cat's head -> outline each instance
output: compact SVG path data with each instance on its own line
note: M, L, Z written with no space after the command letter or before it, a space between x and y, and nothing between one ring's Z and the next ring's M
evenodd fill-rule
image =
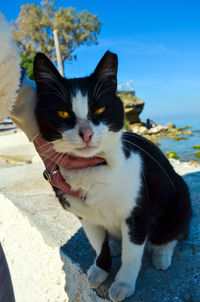
M62 77L49 59L44 54L40 53L36 54L34 62L34 78L36 82L38 98L38 102L36 108L36 117L39 125L40 131L44 139L53 143L56 150L60 152L66 152L81 157L90 157L106 151L106 149L116 143L123 127L124 113L122 102L116 95L117 83L117 68L118 64L117 55L107 51L98 64L94 72L88 77L69 79Z

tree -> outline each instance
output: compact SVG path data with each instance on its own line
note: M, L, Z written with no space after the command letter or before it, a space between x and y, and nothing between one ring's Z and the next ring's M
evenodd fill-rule
M55 5L55 1L50 1L46 0L41 2L41 6L34 4L28 4L22 5L20 13L13 25L13 35L15 41L19 47L21 53L27 57L34 56L37 51L41 51L50 57L56 63L56 55L53 34L53 30L57 30L59 38L60 44L62 63L66 60L72 60L77 58L74 52L77 47L81 45L85 45L98 44L97 37L100 31L100 27L102 23L97 16L90 13L87 10L79 11L72 7L66 8L60 7L56 12Z
M34 56L32 56L28 57L22 54L21 55L21 59L22 57L21 63L22 67L24 67L26 71L27 76L32 80L34 79L33 70L33 66Z

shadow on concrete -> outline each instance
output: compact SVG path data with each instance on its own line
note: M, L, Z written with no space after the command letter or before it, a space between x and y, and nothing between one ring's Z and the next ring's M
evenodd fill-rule
M187 241L181 242L178 244L175 250L171 267L166 271L158 271L152 266L150 254L145 251L141 270L137 281L135 294L131 297L125 300L127 302L200 302L200 172L185 174L184 178L190 188L193 212L189 237ZM79 265L83 272L86 272L94 260L94 253L88 241L82 228L61 248L61 249L64 254L71 258L72 261ZM96 292L100 297L109 299L107 290L112 282L117 271L120 266L120 257L114 257L113 260L112 272L108 280L97 289Z

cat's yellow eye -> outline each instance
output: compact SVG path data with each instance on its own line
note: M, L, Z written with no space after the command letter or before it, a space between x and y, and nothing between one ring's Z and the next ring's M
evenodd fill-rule
M69 117L71 115L66 111L57 111L57 113L60 117L65 119Z
M95 112L95 114L99 114L98 115L103 113L105 111L105 107L100 107L102 108L98 108Z

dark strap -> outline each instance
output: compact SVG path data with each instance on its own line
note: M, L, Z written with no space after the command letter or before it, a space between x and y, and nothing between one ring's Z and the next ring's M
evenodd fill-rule
M5 256L1 244L0 245L0 302L15 302L14 294L13 290L12 283L9 270Z

